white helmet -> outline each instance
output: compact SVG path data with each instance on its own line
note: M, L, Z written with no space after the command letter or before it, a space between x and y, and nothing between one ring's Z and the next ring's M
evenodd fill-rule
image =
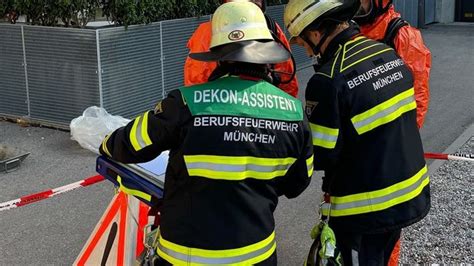
M212 17L212 35L211 39L210 52L200 53L193 53L189 55L192 59L203 61L228 61L245 62L259 64L271 64L285 61L290 58L289 52L274 40L268 28L264 14L257 5L248 1L237 1L233 0L218 7Z

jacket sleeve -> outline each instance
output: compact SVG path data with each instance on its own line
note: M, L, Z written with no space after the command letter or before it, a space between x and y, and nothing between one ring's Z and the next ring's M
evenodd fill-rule
M297 79L295 75L290 82L285 84L281 83L278 87L287 93L297 98L298 96L298 83ZM293 73L296 67L291 59L289 59L285 62L279 63L275 65L275 70L279 72L289 73ZM284 33L278 24L275 22L278 37L282 42L286 48L287 48L291 51L290 45ZM282 81L288 81L290 75L284 74L280 76Z
M336 166L339 159L343 143L342 133L340 134L341 123L340 118L340 103L337 89L332 84L332 80L319 74L315 74L308 83L306 90L306 104L305 108L308 116L312 135L312 141L314 153L314 170L324 170L327 174Z
M284 195L288 198L294 198L301 194L309 185L313 174L313 149L311 141L311 133L308 122L305 115L303 123L303 131L304 137L303 148L300 155L295 162L290 168L285 176L280 179L276 179L276 187L278 195Z
M125 163L136 163L149 161L157 157L162 151L170 149L179 145L180 131L182 127L180 125L180 116L183 112L184 105L179 93L172 92L167 98L158 103L154 111L148 111L139 116L123 127L116 130L104 139L99 150L101 154L110 157L115 160Z
M394 41L395 46L398 53L412 73L414 78L414 83L415 97L417 105L417 121L418 129L422 127L428 109L430 92L429 91L429 77L431 66L431 54L427 47L424 44L420 31L410 26L405 26L400 29Z
M188 56L187 56L184 67L184 82L186 86L190 86L207 82L209 77L217 65L215 62L203 62L192 59ZM206 22L199 25L199 26L188 41L187 46L189 50L189 53L196 53L209 51L211 36L212 31L210 22Z

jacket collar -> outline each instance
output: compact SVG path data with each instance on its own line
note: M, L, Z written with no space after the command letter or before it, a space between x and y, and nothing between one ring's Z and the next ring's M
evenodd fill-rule
M360 30L357 24L351 22L349 27L341 32L332 39L326 48L320 59L320 65L322 65L329 61L335 54L337 51L339 47L339 45L342 45L351 39L352 39L360 35Z

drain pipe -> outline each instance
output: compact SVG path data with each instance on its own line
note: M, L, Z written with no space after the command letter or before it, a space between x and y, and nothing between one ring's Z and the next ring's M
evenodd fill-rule
M425 0L418 0L418 28L420 29L425 28Z

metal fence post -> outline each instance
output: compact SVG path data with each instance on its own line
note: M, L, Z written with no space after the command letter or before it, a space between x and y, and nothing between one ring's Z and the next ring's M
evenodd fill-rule
M418 28L425 28L425 0L418 0Z
M163 50L163 41L162 34L163 30L162 23L161 21L159 22L160 26L160 55L161 69L162 87L162 98L164 99L166 95L165 94L165 83L164 64L164 59L165 61Z
M97 70L96 72L98 76L99 95L99 99L100 107L104 107L103 98L102 78L101 58L100 49L100 40L99 29L97 29L95 30L96 34L96 39L97 59Z
M29 118L31 115L30 102L29 91L28 74L27 67L26 50L24 32L24 27L25 26L21 25L22 44L23 54L23 63L25 75L25 82L26 94L27 100L26 100L28 116Z

